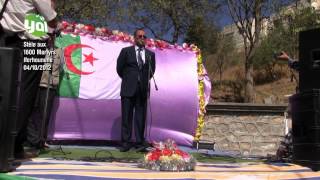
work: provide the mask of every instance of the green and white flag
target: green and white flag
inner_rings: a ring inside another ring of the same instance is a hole
[[[64,48],[64,71],[60,78],[59,95],[65,97],[70,97],[86,99],[120,99],[120,90],[121,80],[116,72],[116,64],[117,58],[122,48],[132,45],[129,43],[123,42],[107,41],[87,36],[75,36],[67,34],[57,39],[56,46]]]

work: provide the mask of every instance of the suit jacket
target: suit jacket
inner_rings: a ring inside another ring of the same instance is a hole
[[[145,62],[143,66],[142,71],[139,71],[139,69],[135,50],[135,46],[131,46],[129,47],[123,48],[120,53],[117,60],[117,71],[118,75],[122,78],[121,89],[120,96],[126,97],[130,97],[134,96],[138,85],[138,78],[140,75],[140,87],[146,98],[147,95],[149,90],[148,86],[148,82],[151,78],[153,75],[155,71],[155,53],[147,49],[145,49]],[[148,69],[150,68],[151,70]]]
[[[49,84],[49,87],[52,88],[56,89],[59,84],[59,80],[61,67],[61,59],[64,58],[63,55],[63,50],[60,48],[56,48],[58,49],[55,49],[56,54],[53,56],[53,60],[52,67],[51,76]],[[50,72],[48,71],[44,71],[43,70],[42,75],[40,82],[40,86],[43,87],[48,87],[49,75]],[[46,59],[47,57],[49,61],[50,60],[48,55],[46,55]],[[48,64],[52,64],[50,63],[45,63]]]

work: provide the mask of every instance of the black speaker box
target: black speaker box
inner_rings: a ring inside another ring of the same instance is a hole
[[[6,172],[10,170],[10,163],[13,159],[14,139],[17,133],[16,130],[16,122],[17,122],[19,107],[18,109],[19,100],[20,82],[19,77],[21,76],[19,72],[22,67],[21,59],[22,59],[21,51],[19,49],[13,48],[0,47],[0,142],[1,146],[0,151],[0,172]]]
[[[299,63],[300,67],[299,74],[299,88],[300,92],[307,91],[313,89],[320,89],[320,40],[319,42],[320,36],[320,28],[318,29],[314,29],[300,32],[299,35]]]
[[[309,167],[315,171],[320,171],[320,89],[314,89],[313,90],[301,92],[294,95],[289,98],[292,110],[292,118],[293,156],[293,161],[294,163]]]

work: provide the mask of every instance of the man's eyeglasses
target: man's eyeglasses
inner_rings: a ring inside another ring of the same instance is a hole
[[[147,36],[143,35],[137,35],[137,38],[143,39],[147,39]]]

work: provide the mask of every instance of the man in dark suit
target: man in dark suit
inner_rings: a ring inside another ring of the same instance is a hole
[[[132,131],[133,116],[134,114],[134,129],[136,140],[135,146],[137,151],[145,151],[147,146],[144,135],[145,127],[146,116],[147,106],[147,99],[150,92],[150,88],[149,81],[153,75],[155,71],[155,53],[145,48],[145,41],[146,37],[143,29],[137,29],[134,33],[135,46],[126,47],[122,49],[119,56],[117,60],[117,73],[122,79],[120,96],[121,96],[122,121],[121,130],[121,136],[122,146],[120,149],[121,152],[125,152],[130,150],[132,146],[130,143]]]

